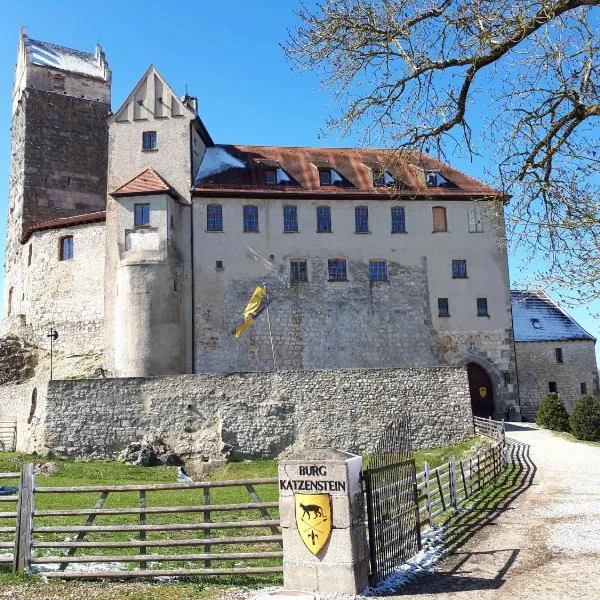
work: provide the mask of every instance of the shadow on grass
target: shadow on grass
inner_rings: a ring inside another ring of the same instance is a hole
[[[398,595],[447,593],[453,591],[480,591],[498,589],[503,585],[506,575],[518,557],[520,548],[507,548],[487,552],[467,551],[463,549],[466,543],[484,528],[496,525],[495,521],[505,512],[513,509],[511,504],[533,484],[537,469],[530,456],[530,446],[507,438],[507,453],[508,465],[498,479],[465,503],[471,508],[453,514],[445,521],[447,558],[441,571],[422,576],[394,594]],[[485,572],[485,577],[473,576],[478,572]]]

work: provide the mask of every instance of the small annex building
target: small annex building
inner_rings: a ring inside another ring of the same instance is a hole
[[[511,290],[515,349],[519,381],[519,391],[522,418],[533,421],[542,396],[550,392],[558,393],[570,412],[574,403],[583,393],[598,393],[598,374],[595,353],[595,338],[585,330],[543,291],[529,291]]]

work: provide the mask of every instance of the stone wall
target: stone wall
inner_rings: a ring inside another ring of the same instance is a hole
[[[26,115],[25,156],[25,176],[23,184],[24,207],[23,212],[24,228],[33,223],[48,219],[82,214],[103,210],[105,206],[106,182],[106,173],[108,157],[108,132],[105,122],[110,110],[110,104],[71,97],[41,90],[27,89],[22,98]]]
[[[43,432],[19,431],[19,438],[38,445],[19,448],[30,450],[52,449],[69,455],[102,458],[114,457],[130,442],[146,436],[160,437],[176,451],[186,456],[212,458],[230,450],[236,458],[273,457],[294,442],[313,447],[331,447],[357,453],[372,451],[383,430],[395,415],[407,410],[411,415],[415,448],[445,445],[462,441],[473,433],[466,369],[443,367],[419,369],[319,371],[235,374],[231,375],[186,375],[174,377],[56,381],[49,382],[42,415],[38,413]],[[30,405],[30,398],[22,398],[23,412]],[[0,403],[0,416],[7,417],[5,409]]]
[[[104,240],[104,222],[34,232],[25,246],[21,262],[21,277],[20,296],[13,298],[11,314],[6,316],[2,324],[2,333],[12,333],[18,335],[34,347],[47,350],[49,346],[48,332],[51,325],[58,331],[59,337],[54,346],[55,358],[61,369],[61,376],[91,375],[96,367],[100,366],[103,346],[103,298],[105,245]],[[60,261],[60,238],[65,235],[73,235],[73,259]],[[90,357],[84,364],[80,364],[83,356]],[[69,356],[74,366],[69,370]]]
[[[274,300],[269,307],[270,329],[268,315],[264,315],[241,337],[236,339],[231,332],[256,283],[250,279],[230,280],[223,299],[217,300],[218,288],[201,288],[196,298],[196,345],[199,371],[205,372],[273,370],[272,338],[277,366],[284,369],[421,367],[436,365],[428,297],[425,261],[417,266],[407,266],[391,260],[387,263],[388,281],[370,282],[368,261],[348,261],[349,281],[331,282],[327,280],[327,258],[314,258],[310,263],[311,276],[308,282],[290,284],[285,265],[280,264],[281,277],[270,275],[262,278]],[[223,319],[232,318],[231,325],[223,327]]]
[[[588,393],[598,393],[598,378],[594,346],[594,342],[586,340],[580,341],[520,342],[516,342],[516,353],[519,372],[519,388],[522,416],[529,420],[534,420],[541,397],[549,392],[549,382],[556,382],[558,392],[568,411],[572,410],[574,403],[581,395],[581,384],[585,382]],[[555,348],[562,348],[563,363],[556,363]]]

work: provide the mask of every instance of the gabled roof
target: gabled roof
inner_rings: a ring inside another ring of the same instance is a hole
[[[26,243],[32,234],[37,231],[68,227],[85,224],[105,221],[107,212],[103,211],[96,212],[73,216],[46,220],[33,224],[24,231],[20,241],[22,244]]]
[[[373,182],[373,169],[381,168],[393,154],[390,150],[369,149],[286,147],[232,145],[217,145],[207,150],[194,181],[194,194],[212,196],[225,195],[297,196],[318,197],[322,196],[355,197],[399,196],[408,197],[445,197],[449,199],[489,198],[498,196],[500,192],[428,155],[416,152],[408,156],[400,168],[401,185],[397,187],[374,187]],[[289,176],[289,181],[275,185],[266,185],[264,169],[267,164],[278,164]],[[319,182],[319,169],[328,167],[338,172],[342,179],[337,185],[321,186]],[[427,171],[438,171],[449,184],[436,187],[427,187],[425,175]]]
[[[192,104],[186,101],[192,98],[186,95],[182,100],[175,92],[153,64],[151,64],[118,109],[113,114],[108,120],[109,125],[115,122],[125,121],[129,120],[127,116],[133,103],[137,101],[141,104],[146,100],[151,100],[150,104],[154,103],[154,106],[146,106],[146,115],[154,115],[154,118],[176,117],[181,118],[184,114],[191,118],[200,135],[207,146],[212,146],[214,143],[204,124],[197,114]],[[156,110],[160,110],[162,114],[157,116]]]
[[[132,179],[116,190],[111,193],[112,197],[160,194],[166,193],[179,200],[180,196],[174,188],[152,168],[147,168]]]
[[[101,47],[97,45],[95,53],[89,53],[42,41],[29,38],[22,33],[27,52],[32,64],[42,66],[54,68],[59,70],[78,74],[103,80],[107,79],[108,66]]]
[[[511,297],[514,335],[515,341],[552,341],[585,340],[595,341],[595,338],[586,331],[570,316],[559,307],[548,295],[541,291],[530,291],[510,290]]]

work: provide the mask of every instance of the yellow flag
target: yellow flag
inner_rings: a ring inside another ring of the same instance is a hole
[[[251,316],[257,312],[262,302],[266,296],[266,292],[264,288],[265,287],[257,286],[254,291],[246,307],[243,312],[243,315],[245,318]]]
[[[253,324],[254,320],[250,315],[249,317],[247,317],[245,321],[236,328],[235,333],[235,337],[237,338],[238,337]]]

